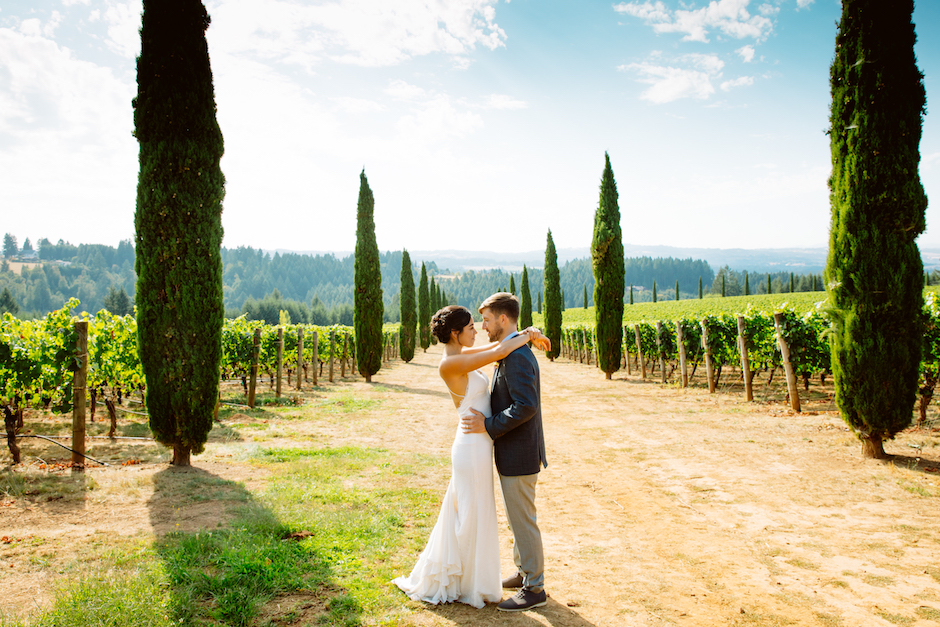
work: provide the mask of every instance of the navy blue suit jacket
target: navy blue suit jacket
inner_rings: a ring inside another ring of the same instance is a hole
[[[500,362],[497,368],[491,396],[491,408],[494,414],[485,420],[486,430],[494,442],[496,468],[501,475],[510,476],[528,475],[538,473],[543,465],[547,468],[541,413],[539,367],[530,347],[526,345],[514,351]]]

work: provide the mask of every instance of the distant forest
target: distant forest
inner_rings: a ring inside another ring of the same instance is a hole
[[[292,322],[352,324],[354,257],[289,253],[271,255],[249,246],[222,250],[224,292],[226,315],[233,317],[246,313],[251,317],[276,323],[281,310],[289,312]],[[0,267],[0,293],[7,289],[21,317],[34,317],[60,307],[72,296],[81,300],[81,309],[94,313],[103,308],[113,310],[132,306],[135,293],[134,248],[129,239],[115,247],[40,240],[34,250],[27,239],[22,248],[9,246]],[[674,300],[677,281],[681,298],[697,298],[700,279],[704,294],[720,294],[721,276],[725,277],[726,296],[743,293],[744,273],[722,268],[718,274],[704,260],[638,257],[625,259],[625,299],[629,302],[629,286],[633,286],[634,302],[650,301],[655,280],[659,300]],[[448,303],[464,305],[472,310],[487,296],[498,290],[521,289],[521,273],[496,269],[454,273],[425,261],[428,274],[445,294]],[[583,307],[586,290],[588,307],[593,305],[593,278],[590,258],[569,261],[559,268],[566,308]],[[400,279],[402,252],[396,251],[380,254],[386,322],[398,322]],[[534,310],[543,295],[543,269],[529,267],[527,271]],[[750,294],[766,292],[767,274],[749,274]],[[789,272],[771,274],[772,291],[789,291]],[[812,288],[811,274],[796,276],[794,288],[800,291]],[[418,262],[413,269],[416,287],[419,282],[420,266]]]

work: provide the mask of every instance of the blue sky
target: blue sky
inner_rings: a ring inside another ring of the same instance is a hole
[[[605,150],[610,156],[619,192],[625,243],[718,248],[819,247],[827,244],[829,221],[828,73],[841,6],[837,0],[649,0],[617,2],[530,0],[207,0],[212,23],[207,33],[220,123],[227,147],[222,167],[228,181],[223,216],[226,245],[318,251],[352,251],[360,170],[364,167],[375,197],[376,233],[379,249],[532,251],[543,249],[548,228],[559,248],[589,247]],[[141,2],[113,0],[3,0],[0,17],[0,231],[24,238],[112,244],[132,236],[138,158],[130,102],[135,93]],[[940,247],[940,122],[930,106],[940,100],[940,2],[920,0],[915,9],[918,66],[925,75],[928,103],[921,146],[921,177],[931,201],[922,248]]]

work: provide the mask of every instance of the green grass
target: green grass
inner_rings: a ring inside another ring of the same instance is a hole
[[[155,492],[163,497],[151,501],[151,508],[162,507],[185,514],[186,507],[211,498],[218,501],[218,527],[191,532],[171,532],[155,540],[115,539],[109,548],[95,547],[93,561],[80,556],[66,568],[71,582],[58,589],[52,606],[24,622],[0,618],[0,627],[62,627],[203,625],[264,626],[294,623],[302,615],[303,624],[359,625],[365,617],[376,624],[395,624],[409,602],[388,582],[397,575],[406,574],[425,540],[440,495],[408,486],[415,471],[438,467],[440,460],[425,456],[395,455],[383,450],[346,447],[334,448],[258,449],[250,462],[264,468],[269,479],[259,493],[248,492],[243,485],[200,470],[165,469],[154,476]],[[316,602],[299,606],[277,601],[299,595]],[[13,476],[6,476],[9,491],[20,491]]]

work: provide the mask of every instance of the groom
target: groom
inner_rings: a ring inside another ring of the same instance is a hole
[[[507,515],[514,538],[514,559],[517,573],[503,581],[503,588],[520,588],[519,592],[499,604],[498,609],[504,611],[520,611],[546,605],[547,599],[544,589],[544,561],[541,537],[536,520],[536,484],[541,465],[547,467],[540,406],[540,381],[539,368],[531,349],[526,345],[510,354],[498,363],[491,392],[492,416],[488,417],[474,410],[472,415],[462,418],[462,428],[465,433],[488,433],[494,442],[495,458]],[[483,327],[491,341],[501,341],[517,334],[517,324],[520,308],[519,301],[511,293],[501,292],[488,297],[478,308],[483,317]]]

